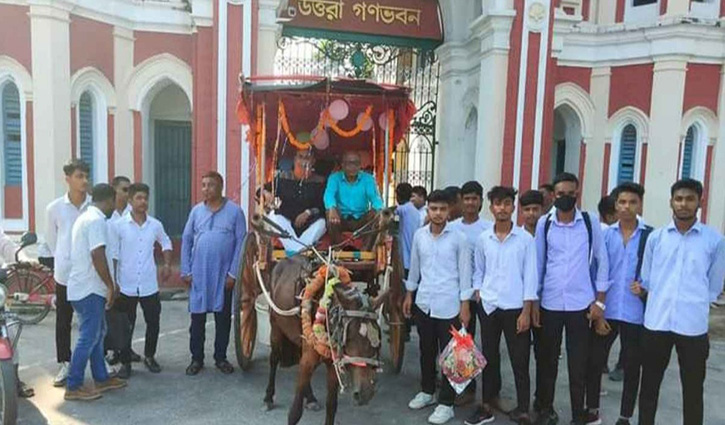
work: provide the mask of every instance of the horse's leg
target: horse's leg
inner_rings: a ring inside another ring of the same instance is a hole
[[[310,384],[312,375],[319,361],[319,357],[312,347],[304,347],[300,363],[294,401],[289,411],[288,418],[288,425],[296,425],[301,418],[303,411],[303,403],[306,389]]]
[[[277,349],[273,347],[270,353],[270,365],[269,378],[265,397],[264,402],[268,411],[274,409],[274,403],[273,401],[275,393],[276,373],[278,367],[279,361],[279,355]]]
[[[320,406],[318,401],[314,395],[311,385],[311,379],[310,382],[305,390],[305,396],[304,394],[305,402],[305,409],[313,411],[319,411],[321,407]]]
[[[327,363],[327,391],[326,414],[326,418],[325,425],[334,425],[337,408],[338,398],[339,384],[336,372],[334,367],[331,363]]]

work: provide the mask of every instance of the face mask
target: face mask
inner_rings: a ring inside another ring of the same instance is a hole
[[[576,197],[568,195],[565,195],[555,199],[554,205],[557,209],[566,212],[568,212],[575,208],[576,202]]]

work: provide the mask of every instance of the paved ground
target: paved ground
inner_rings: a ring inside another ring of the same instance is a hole
[[[39,325],[26,327],[21,339],[21,377],[35,388],[37,396],[20,404],[19,424],[203,424],[229,424],[266,425],[286,423],[287,410],[291,402],[295,376],[293,368],[278,373],[278,408],[270,412],[262,411],[262,400],[267,378],[267,349],[258,350],[256,364],[251,372],[225,376],[211,367],[195,377],[184,376],[184,370],[189,360],[186,303],[182,301],[163,302],[162,327],[158,360],[165,369],[160,375],[152,375],[137,364],[128,388],[107,394],[103,399],[91,403],[63,402],[63,389],[52,388],[51,381],[56,370],[54,348],[54,317],[52,313]],[[417,351],[415,339],[409,345],[403,372],[399,377],[385,373],[380,380],[379,392],[368,407],[353,407],[349,398],[343,394],[339,407],[338,423],[347,425],[378,424],[424,424],[430,411],[410,412],[405,405],[418,390]],[[714,342],[711,349],[705,393],[706,399],[706,425],[725,424],[725,395],[725,344]],[[678,371],[673,357],[673,363],[668,371],[660,401],[659,424],[679,424],[681,419]],[[604,424],[614,424],[622,387],[604,378],[604,388],[610,393],[603,398]],[[564,362],[561,364],[556,406],[562,416],[562,423],[568,423],[569,413]],[[504,364],[504,396],[513,397],[513,381],[509,366]],[[319,424],[324,422],[324,412],[305,412],[301,424]],[[319,369],[313,382],[317,397],[324,400],[324,376]],[[142,353],[143,322],[139,314],[134,346],[136,351]],[[459,424],[472,410],[471,406],[457,409],[457,418],[451,424]],[[207,354],[211,354],[213,341],[207,340]],[[208,334],[213,335],[213,320],[208,323]],[[512,423],[501,416],[496,424]],[[233,347],[229,346],[229,357],[233,359]]]

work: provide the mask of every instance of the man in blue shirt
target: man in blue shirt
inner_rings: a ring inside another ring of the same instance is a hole
[[[328,180],[324,195],[324,205],[327,212],[327,224],[333,243],[341,243],[343,231],[355,231],[368,223],[375,218],[375,214],[383,209],[384,204],[377,187],[374,177],[370,174],[361,171],[361,158],[357,152],[351,151],[344,154],[342,164],[342,171],[331,174]],[[366,249],[370,249],[371,238],[367,238]]]
[[[722,292],[725,275],[725,241],[720,233],[700,222],[697,216],[701,203],[703,190],[701,182],[691,179],[682,179],[671,187],[670,205],[673,211],[673,221],[668,225],[653,232],[647,242],[642,269],[642,284],[634,287],[634,291],[646,290],[647,302],[644,319],[643,348],[643,363],[639,418],[639,425],[654,425],[660,387],[666,369],[669,363],[673,346],[677,349],[683,398],[683,423],[687,425],[703,425],[703,388],[706,372],[706,362],[709,352],[708,327],[709,304]]]
[[[412,192],[412,186],[408,183],[400,183],[396,188],[396,194],[398,205],[396,209],[396,214],[399,218],[399,240],[401,249],[404,268],[406,279],[410,266],[410,254],[414,234],[421,226],[420,216],[418,210],[410,200]]]
[[[590,342],[590,323],[603,319],[605,305],[602,301],[609,286],[608,263],[600,226],[592,222],[590,214],[577,210],[576,204],[580,189],[577,177],[569,173],[562,173],[554,179],[555,209],[539,220],[536,231],[537,261],[539,280],[540,308],[533,306],[532,321],[535,327],[542,327],[537,366],[539,377],[537,384],[537,404],[540,409],[538,423],[544,425],[556,424],[559,420],[553,408],[558,368],[558,360],[564,327],[567,333],[566,344],[573,425],[585,425],[586,415],[584,407],[585,386]],[[596,279],[590,274],[591,264],[594,260],[598,265]]]
[[[599,414],[602,371],[606,364],[611,345],[619,334],[621,339],[621,362],[624,369],[624,384],[621,402],[620,417],[615,425],[629,425],[633,414],[639,387],[642,360],[641,355],[641,335],[643,330],[644,312],[644,301],[631,290],[639,281],[642,249],[652,228],[644,224],[643,220],[638,217],[638,213],[641,209],[644,192],[644,188],[637,183],[627,182],[616,187],[611,197],[615,204],[617,221],[604,230],[604,240],[609,262],[609,276],[611,284],[606,294],[605,320],[598,322],[592,337],[592,344],[588,371],[586,395],[588,411],[587,424],[602,423]]]

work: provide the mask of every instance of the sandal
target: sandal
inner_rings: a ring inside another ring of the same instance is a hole
[[[35,394],[34,389],[28,386],[23,382],[22,381],[18,381],[17,389],[18,395],[19,397],[24,398],[30,398],[34,396]]]
[[[197,361],[192,361],[186,370],[186,375],[191,376],[197,375],[201,370],[203,368],[203,364]]]

